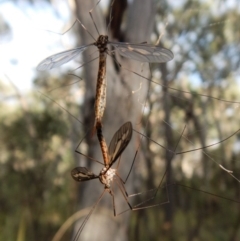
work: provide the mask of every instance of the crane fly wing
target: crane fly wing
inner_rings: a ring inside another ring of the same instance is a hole
[[[37,69],[38,70],[40,71],[49,70],[53,68],[58,67],[66,63],[75,58],[81,53],[88,47],[94,44],[88,44],[90,45],[85,45],[80,47],[64,51],[50,56],[45,59],[38,64]]]
[[[143,62],[149,62],[164,63],[169,61],[173,59],[174,55],[173,54],[170,50],[157,46],[145,44],[132,44],[128,43],[112,42],[107,42],[111,45],[114,46],[119,53],[121,55],[127,58],[128,58]]]
[[[96,175],[90,171],[85,167],[77,167],[75,168],[71,171],[71,175],[74,180],[80,182],[87,181],[93,179],[98,178],[98,175]]]
[[[132,135],[132,126],[131,122],[127,122],[119,128],[119,129],[114,135],[110,143],[108,150],[109,160],[109,164],[110,166],[116,161],[127,146],[131,139]]]

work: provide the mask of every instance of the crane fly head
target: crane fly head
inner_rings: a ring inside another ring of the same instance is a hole
[[[97,40],[95,44],[98,48],[99,49],[102,51],[105,51],[107,47],[106,48],[108,41],[108,36],[106,35],[100,35]]]

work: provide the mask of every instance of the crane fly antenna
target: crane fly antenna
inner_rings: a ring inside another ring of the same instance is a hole
[[[116,0],[113,0],[111,4],[110,9],[109,21],[107,25],[107,35],[109,35],[109,31],[111,23],[113,19],[112,13],[113,9],[113,5],[115,1]]]
[[[96,7],[100,2],[102,0],[99,0],[96,4],[89,12],[90,17],[91,17],[93,23],[98,34],[99,36],[100,34],[97,27],[92,15],[92,12],[95,7],[96,9]]]
[[[77,17],[77,20],[85,31],[92,37],[95,42],[96,40],[94,37],[87,29],[79,19]]]

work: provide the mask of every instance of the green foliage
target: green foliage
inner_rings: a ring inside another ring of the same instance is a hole
[[[44,99],[29,97],[29,101],[33,107],[24,111],[7,103],[3,105],[5,110],[13,108],[10,113],[3,111],[1,114],[0,130],[1,134],[0,144],[1,148],[1,163],[0,180],[2,185],[0,189],[1,195],[0,201],[1,205],[0,226],[0,240],[47,240],[55,234],[56,230],[72,212],[72,206],[67,204],[72,200],[71,192],[73,187],[73,183],[69,174],[74,162],[73,157],[73,151],[69,140],[70,126],[68,119],[60,109],[48,104],[44,103]],[[46,108],[39,108],[42,104]]]

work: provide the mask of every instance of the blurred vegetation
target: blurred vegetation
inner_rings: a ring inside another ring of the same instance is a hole
[[[166,2],[158,5],[159,16],[165,17],[168,22],[167,29],[168,42],[175,54],[175,66],[169,65],[167,76],[164,76],[164,66],[152,66],[153,81],[178,89],[186,90],[192,94],[157,87],[156,84],[151,84],[148,104],[150,110],[145,119],[149,123],[146,132],[152,139],[173,150],[177,144],[185,125],[184,135],[178,145],[176,152],[190,150],[222,140],[239,129],[238,104],[226,102],[211,98],[199,96],[199,93],[225,100],[239,101],[239,84],[238,80],[239,66],[239,31],[234,28],[234,23],[240,16],[238,10],[229,9],[222,1],[206,2],[194,1],[186,1],[180,8],[173,8]],[[130,234],[132,240],[240,240],[240,230],[239,187],[239,182],[221,169],[218,163],[232,171],[239,180],[240,173],[239,152],[238,142],[239,134],[234,137],[217,146],[199,151],[192,152],[168,158],[165,152],[160,152],[152,142],[148,141],[143,147],[148,169],[148,175],[142,182],[146,190],[156,182],[155,178],[159,178],[159,169],[164,167],[158,163],[165,160],[172,163],[168,168],[167,183],[181,184],[234,200],[236,203],[216,196],[191,190],[177,185],[169,186],[169,192],[170,205],[159,206],[165,210],[165,215],[152,209],[134,212],[132,227]],[[216,6],[225,8],[222,12],[215,13]],[[162,82],[159,82],[159,74],[162,78]]]
[[[1,183],[1,209],[0,240],[48,240],[55,235],[56,230],[73,211],[73,205],[69,205],[69,202],[74,203],[74,186],[69,174],[73,164],[73,157],[74,149],[69,139],[71,132],[71,122],[59,107],[54,106],[51,101],[45,98],[39,93],[30,93],[21,97],[19,93],[12,94],[2,83],[1,90],[5,89],[3,93],[8,100],[1,103],[1,118],[0,128],[1,136],[0,140],[1,152],[1,169],[0,173]]]
[[[10,81],[8,83],[0,82],[1,99],[0,128],[1,137],[0,142],[1,153],[0,160],[0,204],[1,208],[0,219],[0,240],[51,240],[56,232],[66,219],[74,213],[78,194],[76,186],[70,176],[70,172],[75,163],[74,151],[79,141],[86,131],[79,122],[52,101],[41,94],[45,93],[78,118],[83,110],[81,98],[84,91],[84,84],[81,80],[78,85],[67,85],[74,82],[74,77],[67,76],[39,76],[35,81],[36,90],[22,95]],[[151,35],[155,41],[163,27],[160,23],[164,18],[168,22],[165,46],[172,49],[175,54],[175,62],[168,66],[168,79],[164,80],[163,67],[158,65],[152,65],[152,81],[191,92],[191,94],[176,91],[151,83],[147,104],[143,118],[143,123],[148,123],[147,128],[142,131],[153,140],[172,150],[177,144],[185,125],[186,128],[175,152],[190,150],[217,142],[229,136],[239,129],[239,103],[230,103],[198,95],[198,93],[233,101],[239,101],[239,64],[240,60],[239,45],[240,32],[237,24],[240,17],[239,10],[227,7],[219,13],[217,9],[225,5],[219,1],[185,1],[179,8],[164,1],[157,1],[157,8],[155,32]],[[180,184],[195,188],[233,200],[239,201],[240,193],[239,182],[218,166],[215,161],[233,172],[236,177],[240,178],[240,164],[239,133],[234,137],[217,146],[198,151],[177,155],[171,159],[170,175],[166,182],[168,186],[168,193],[162,189],[154,201],[161,203],[170,199],[170,203],[154,208],[132,212],[129,231],[129,240],[195,240],[240,240],[240,204],[211,195],[173,184]],[[144,137],[142,143],[143,155],[136,167],[141,175],[136,192],[156,187],[164,174],[166,163],[166,151]],[[61,240],[68,240],[72,237],[70,229]],[[134,202],[139,203],[147,198],[141,194]],[[171,218],[166,218],[166,211],[171,206]],[[51,92],[47,92],[57,86],[64,86]]]

